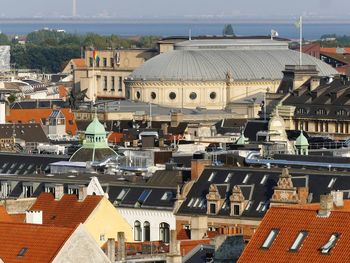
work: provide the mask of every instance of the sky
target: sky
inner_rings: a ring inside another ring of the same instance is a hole
[[[208,17],[212,16],[261,18],[289,18],[301,15],[312,17],[323,17],[327,16],[336,17],[341,17],[350,14],[350,0],[240,0],[135,0],[77,0],[77,11],[78,15],[83,17],[90,16],[125,18],[138,18],[142,17],[147,18],[184,17]],[[0,0],[0,17],[51,17],[72,16],[72,0]]]

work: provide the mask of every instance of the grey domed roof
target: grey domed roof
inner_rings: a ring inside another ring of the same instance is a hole
[[[284,70],[286,65],[295,65],[299,64],[299,52],[288,49],[288,45],[275,45],[267,46],[268,42],[251,45],[247,42],[246,45],[225,45],[220,42],[215,47],[215,42],[210,45],[206,42],[202,47],[197,41],[196,45],[179,45],[178,49],[176,50],[161,54],[149,60],[134,71],[128,78],[134,80],[224,80],[228,71],[232,74],[233,79],[238,80],[282,79]],[[303,53],[303,65],[316,65],[320,76],[326,76],[338,74],[332,67],[318,59]]]

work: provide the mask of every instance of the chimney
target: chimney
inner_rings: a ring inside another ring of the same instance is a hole
[[[87,187],[84,185],[80,185],[82,186],[79,186],[78,196],[78,200],[80,201],[84,201],[87,196]]]
[[[108,238],[107,245],[107,255],[108,259],[112,262],[115,262],[115,239],[113,238]],[[118,245],[119,247],[119,244]]]
[[[56,184],[54,188],[55,188],[54,195],[54,196],[56,200],[60,200],[63,197],[64,193],[64,188],[63,184]]]
[[[117,260],[120,261],[124,261],[126,259],[126,255],[125,238],[125,233],[123,232],[118,232],[117,235],[118,243],[118,247]],[[112,262],[114,262],[113,260]]]
[[[336,207],[343,207],[344,205],[343,192],[339,191],[332,191],[331,194],[333,197],[333,202]]]
[[[325,195],[321,195],[320,198],[320,208],[318,211],[318,216],[321,217],[327,217],[330,215],[331,211],[333,208],[333,197],[331,194],[327,194]]]
[[[177,234],[176,230],[171,230],[170,233],[170,245],[169,252],[170,254],[175,255],[179,254],[180,250],[179,252],[177,238]]]
[[[210,166],[211,164],[211,160],[207,159],[193,159],[191,162],[191,180],[196,180],[202,173],[205,168],[205,166]]]
[[[312,91],[316,89],[316,88],[320,86],[320,77],[318,76],[313,76],[310,81],[310,91]]]
[[[26,215],[25,222],[31,224],[43,224],[43,212],[41,211],[26,211]]]

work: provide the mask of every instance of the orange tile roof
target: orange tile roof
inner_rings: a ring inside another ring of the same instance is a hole
[[[240,263],[248,262],[251,263],[257,262],[261,263],[274,262],[318,262],[323,263],[330,262],[350,262],[350,253],[348,246],[350,243],[350,214],[349,210],[340,210],[332,211],[329,217],[318,217],[317,212],[318,206],[313,207],[309,206],[304,208],[300,207],[271,207],[263,219],[259,227],[238,261]],[[323,254],[318,250],[325,245],[333,233],[340,233],[340,237],[329,254]],[[307,231],[308,233],[299,250],[295,252],[290,252],[289,250],[300,231]],[[270,232],[274,228],[280,230],[269,249],[260,249]]]
[[[67,228],[48,226],[29,224],[18,223],[0,222],[0,258],[6,263],[14,263],[21,262],[19,263],[33,262],[38,263],[45,262],[51,262],[64,244],[74,231],[74,228]],[[19,252],[24,248],[28,248],[22,257],[18,256]]]
[[[4,206],[0,206],[0,222],[13,222],[13,218],[9,215],[5,207]]]
[[[320,50],[322,52],[333,53],[337,53],[337,49],[339,50],[339,48],[330,48],[321,47]],[[350,47],[346,47],[344,48],[340,48],[341,49],[345,49],[343,50],[347,53],[350,53]]]
[[[87,196],[84,201],[78,201],[76,195],[65,195],[59,200],[55,200],[53,195],[50,193],[41,193],[34,204],[29,210],[36,211],[43,211],[43,224],[49,225],[70,227],[74,227],[80,223],[84,223],[100,202],[103,197],[94,195],[92,196]]]
[[[86,67],[85,59],[72,59],[72,61],[75,65],[75,66],[79,68],[83,68]]]
[[[210,244],[210,239],[203,239],[201,240],[184,240],[180,241],[180,253],[183,257],[184,256],[194,249],[197,245],[202,244]]]

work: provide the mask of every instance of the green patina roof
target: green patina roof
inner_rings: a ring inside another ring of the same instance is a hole
[[[242,131],[240,136],[236,142],[237,145],[244,145],[249,143],[248,137],[247,139],[244,135],[244,132]]]
[[[309,146],[308,140],[304,135],[302,131],[301,131],[299,136],[296,140],[295,145],[298,146]]]
[[[97,115],[96,114],[93,120],[88,126],[86,130],[85,134],[98,135],[106,135],[106,132],[104,127],[103,124],[100,123],[97,117]]]

